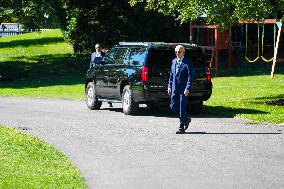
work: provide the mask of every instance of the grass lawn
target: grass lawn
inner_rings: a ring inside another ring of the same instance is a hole
[[[87,66],[79,59],[73,56],[73,50],[72,46],[64,41],[62,33],[60,30],[53,30],[37,33],[37,32],[14,36],[0,38],[0,96],[26,96],[38,98],[80,99],[84,99],[84,88],[83,84]]]
[[[14,129],[9,129],[0,125],[0,188],[76,188],[87,188],[82,178],[78,169],[73,166],[69,159],[68,159],[53,147],[35,137],[30,136]]]
[[[9,96],[18,97],[22,96],[25,97],[40,98],[57,99],[61,99],[84,100],[84,74],[80,73],[76,74],[71,74],[64,77],[58,77],[54,76],[50,78],[44,78],[38,79],[17,81],[7,82],[0,83],[0,96]]]
[[[14,37],[0,38],[0,74],[3,78],[0,78],[0,96],[26,96],[40,98],[63,99],[75,99],[80,100],[84,99],[84,76],[86,72],[86,65],[81,65],[73,55],[72,48],[64,41],[60,29],[46,32],[25,34]],[[275,78],[270,79],[270,67],[265,69],[257,67],[240,69],[234,76],[218,77],[213,78],[213,92],[212,96],[205,104],[203,111],[212,114],[219,114],[228,116],[245,118],[251,120],[251,123],[264,121],[269,123],[284,124],[284,107],[282,102],[284,101],[284,67],[276,64],[276,71]]]
[[[270,78],[270,68],[256,68],[254,69],[243,69],[239,70],[236,76],[222,77],[217,77],[213,78],[213,91],[212,96],[205,104],[204,111],[213,114],[218,114],[250,119],[251,123],[264,122],[279,124],[284,123],[284,69],[277,68],[277,73],[273,79]]]

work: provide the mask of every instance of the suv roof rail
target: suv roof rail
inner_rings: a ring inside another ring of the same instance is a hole
[[[157,42],[119,42],[119,45],[124,45],[129,46],[133,45],[140,46],[152,46],[150,45],[159,46],[173,46],[182,45],[186,47],[197,47],[197,45],[196,44],[188,43],[173,43]]]
[[[140,45],[145,46],[149,46],[150,42],[119,42],[119,45],[137,45],[142,46]]]

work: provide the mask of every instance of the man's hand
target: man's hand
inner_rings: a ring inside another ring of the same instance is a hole
[[[168,88],[168,94],[171,95],[171,88]]]
[[[189,94],[189,90],[185,90],[184,93],[185,96],[188,96]]]

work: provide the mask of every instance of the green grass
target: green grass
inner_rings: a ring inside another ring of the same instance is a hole
[[[82,60],[74,56],[72,46],[64,41],[62,33],[60,30],[52,30],[39,33],[31,33],[20,35],[0,38],[0,96],[27,96],[39,98],[81,99],[84,99],[84,88],[83,84],[87,66]]]
[[[284,124],[284,105],[277,105],[273,102],[283,98],[284,102],[284,81],[283,68],[276,68],[278,72],[272,80],[270,77],[270,69],[259,68],[251,69],[241,69],[236,76],[222,77],[217,77],[213,78],[213,93],[211,98],[205,104],[205,112],[216,114],[220,114],[229,116],[249,119],[253,122],[266,122],[278,124]]]
[[[0,188],[72,188],[87,188],[80,174],[79,170],[75,168],[67,158],[53,147],[35,137],[30,136],[14,129],[10,129],[0,126]]]
[[[62,77],[40,78],[32,80],[27,80],[19,81],[7,82],[0,84],[0,96],[21,97],[21,96],[26,97],[38,98],[57,99],[61,99],[84,100],[84,74],[79,73],[77,74],[73,74]]]
[[[62,75],[73,73],[77,73],[83,67],[78,63],[78,59],[73,56],[73,51],[72,46],[65,42],[63,38],[62,34],[60,30],[53,30],[39,33],[35,32],[21,35],[0,38],[0,73],[2,81],[10,81],[32,79]]]

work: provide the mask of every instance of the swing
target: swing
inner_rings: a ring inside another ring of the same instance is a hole
[[[270,62],[273,61],[274,57],[270,58],[271,59],[267,59],[263,56],[264,50],[264,24],[263,24],[262,39],[262,57],[261,55],[262,60],[266,62]],[[275,42],[276,28],[275,23],[274,26],[274,41],[273,48],[275,48]]]
[[[257,61],[260,57],[259,50],[260,50],[259,43],[259,36],[260,38],[259,31],[259,24],[258,27],[258,55],[254,60],[250,60],[247,56],[247,49],[248,43],[247,45],[248,41],[248,36],[247,38],[248,30],[248,24],[246,24],[246,43],[245,54],[245,58],[248,62],[252,63]]]

